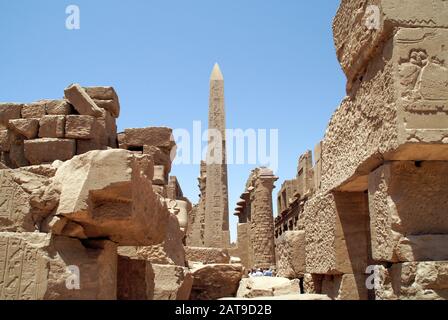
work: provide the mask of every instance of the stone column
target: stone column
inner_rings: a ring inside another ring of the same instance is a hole
[[[274,225],[272,202],[272,193],[274,186],[274,182],[279,178],[275,177],[270,169],[262,168],[257,170],[258,171],[253,183],[253,189],[251,193],[251,241],[253,253],[253,264],[255,267],[268,268],[275,265]]]

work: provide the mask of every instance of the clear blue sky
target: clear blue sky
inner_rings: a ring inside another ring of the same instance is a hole
[[[119,94],[122,112],[118,122],[119,130],[132,127],[161,126],[191,129],[194,119],[207,123],[209,76],[215,62],[219,62],[225,78],[227,123],[228,128],[279,129],[280,140],[278,181],[277,186],[284,180],[295,177],[298,157],[322,138],[331,115],[345,94],[345,79],[336,58],[330,26],[340,1],[326,0],[303,1],[295,0],[250,0],[232,1],[200,0],[132,0],[124,1],[86,0],[58,1],[48,0],[32,1],[16,0],[12,1],[0,0],[0,37],[2,45],[0,52],[0,101],[30,102],[38,99],[63,97],[63,88],[75,81],[85,86],[112,85]],[[236,221],[232,211],[253,165],[230,165],[229,172],[230,206],[232,235],[235,239]],[[199,192],[197,187],[198,165],[174,166],[172,174],[179,177],[184,193],[195,203]],[[81,11],[81,30],[70,30],[65,29],[65,8],[72,3],[78,5]]]

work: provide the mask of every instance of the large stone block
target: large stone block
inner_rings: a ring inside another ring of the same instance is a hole
[[[117,300],[151,300],[152,296],[151,295],[154,289],[154,274],[151,263],[146,260],[127,256],[119,251],[118,257],[117,276]]]
[[[183,234],[179,226],[177,218],[172,214],[170,214],[168,220],[164,239],[161,244],[150,246],[141,246],[136,248],[136,254],[140,257],[142,257],[154,264],[166,264],[182,266],[186,266],[185,250],[183,243]]]
[[[93,138],[93,128],[95,120],[95,117],[84,115],[70,115],[66,117],[65,134],[65,138],[76,139],[89,139]]]
[[[82,227],[83,233],[90,238],[98,238],[107,237],[123,246],[145,246],[159,244],[165,239],[169,215],[165,202],[152,191],[153,162],[146,156],[139,156],[125,150],[117,149],[112,149],[105,151],[92,151],[76,157],[62,164],[56,172],[53,186],[60,194],[60,201],[56,213],[61,220],[57,225],[64,236],[63,224],[70,221]]]
[[[444,161],[448,160],[448,114],[446,78],[448,57],[444,47],[448,46],[448,30],[433,28],[399,28],[393,36],[385,44],[376,55],[372,56],[362,75],[332,117],[323,142],[322,158],[323,156],[321,186],[323,191],[333,190],[346,191],[365,191],[368,187],[368,174],[382,164],[384,160],[404,160],[419,161],[423,160]]]
[[[21,111],[24,105],[25,104],[9,103],[0,103],[0,130],[4,130],[8,128],[8,126],[9,120],[14,119],[20,119],[21,117]]]
[[[67,100],[46,100],[46,113],[49,115],[67,115],[72,114],[74,113],[74,109]]]
[[[9,120],[9,124],[8,127],[17,134],[19,134],[23,136],[27,139],[32,139],[37,137],[37,134],[39,130],[39,120],[37,119],[11,119],[13,120]]]
[[[113,87],[84,87],[84,89],[89,96],[93,99],[97,106],[106,110],[115,118],[118,118],[120,113],[120,106],[118,96],[115,91]]]
[[[377,266],[379,280],[375,289],[375,299],[380,300],[448,300],[448,261],[430,261],[426,262],[410,262],[394,264],[389,268],[381,266]]]
[[[369,239],[367,194],[363,193],[345,193],[338,192],[326,194],[318,194],[307,202],[304,209],[305,219],[305,236],[306,272],[314,274],[325,274],[364,273],[369,263],[370,244]]]
[[[154,290],[152,294],[153,300],[189,300],[193,282],[193,277],[188,268],[178,266],[153,264],[152,267],[154,274]]]
[[[24,105],[23,106],[21,110],[21,114],[22,118],[31,119],[31,118],[38,119],[46,115],[46,101],[44,100],[40,100],[42,101],[39,101]]]
[[[278,277],[252,277],[248,278],[245,278],[241,280],[236,297],[241,298],[247,298],[266,297],[300,293],[300,287],[299,283],[297,279],[292,281],[286,278]]]
[[[335,300],[368,300],[368,290],[366,285],[366,281],[367,277],[365,274],[344,274],[342,275],[325,275],[322,280],[322,292],[320,293],[327,295],[331,298]]]
[[[185,247],[186,257],[187,261],[195,262],[199,262],[205,264],[223,264],[230,263],[230,257],[227,249],[217,248],[192,247],[191,247]]]
[[[277,274],[279,277],[292,278],[297,278],[302,277],[306,270],[305,259],[305,231],[285,231],[276,241]]]
[[[11,134],[9,130],[0,130],[0,151],[3,152],[8,152],[10,151],[11,139]]]
[[[448,259],[447,241],[448,237],[448,217],[445,212],[448,205],[448,163],[436,161],[413,162],[407,161],[393,161],[385,164],[370,174],[369,179],[369,202],[372,254],[375,260],[392,262],[405,261],[442,260]]]
[[[385,40],[391,35],[393,31],[400,27],[407,27],[411,28],[428,27],[435,28],[439,27],[446,28],[448,25],[448,19],[445,13],[448,9],[447,1],[439,0],[370,0],[366,1],[352,0],[343,0],[338,11],[333,23],[334,40],[338,59],[347,77],[349,85],[363,70],[368,62]]]
[[[138,148],[143,148],[143,146],[154,146],[159,148],[165,150],[171,151],[175,144],[174,139],[172,135],[172,129],[164,127],[150,127],[146,128],[126,129],[121,139],[120,143],[120,147],[127,149]]]
[[[103,299],[112,300],[116,299],[117,257],[115,243],[108,241],[88,241],[83,245],[79,240],[40,233],[16,233],[0,232],[0,290],[0,300],[59,300],[82,299],[94,300]]]
[[[136,247],[119,247],[118,270],[118,290],[117,294],[119,300],[188,300],[190,295],[193,279],[188,269],[182,266],[153,264],[140,253]]]
[[[101,110],[95,103],[92,99],[86,92],[79,84],[72,84],[64,90],[65,97],[70,103],[76,109],[80,115],[87,115],[96,117],[100,117],[102,113]]]
[[[190,300],[214,300],[226,297],[235,297],[241,280],[243,275],[243,269],[242,265],[228,264],[211,264],[207,265],[201,265],[191,270],[194,280]]]
[[[64,138],[65,134],[65,116],[61,115],[48,115],[43,117],[39,121],[39,134],[38,134],[40,138]]]
[[[24,154],[26,158],[30,164],[35,165],[45,163],[50,163],[56,160],[65,161],[71,159],[75,155],[76,151],[76,145],[75,140],[69,139],[43,138],[41,139],[28,140],[24,141]]]

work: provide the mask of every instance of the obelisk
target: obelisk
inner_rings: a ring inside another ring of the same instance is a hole
[[[206,247],[227,248],[230,246],[230,242],[228,204],[228,189],[227,170],[226,147],[226,136],[224,88],[224,79],[218,64],[215,64],[210,79],[209,113],[208,126],[209,131],[207,156],[206,163],[206,187],[204,243]]]

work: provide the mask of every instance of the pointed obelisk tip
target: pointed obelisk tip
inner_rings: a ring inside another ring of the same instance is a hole
[[[211,74],[210,80],[213,81],[220,80],[224,80],[223,77],[222,73],[218,64],[219,63],[215,63],[213,70]]]

